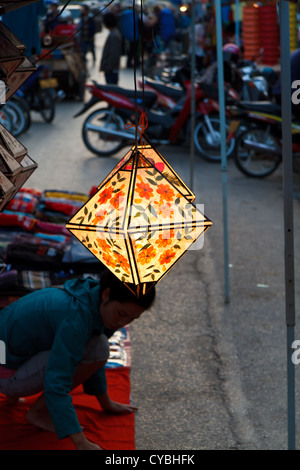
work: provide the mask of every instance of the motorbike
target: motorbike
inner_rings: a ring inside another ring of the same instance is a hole
[[[264,101],[270,99],[270,89],[272,84],[271,82],[274,78],[259,70],[255,62],[250,61],[241,61],[238,67],[237,67],[243,83],[240,93],[240,99],[246,101]],[[189,61],[163,67],[157,70],[149,76],[146,73],[146,79],[148,80],[155,81],[179,88],[182,87],[182,76],[191,77],[190,60]],[[201,71],[195,71],[195,81],[200,81],[206,69],[203,68]]]
[[[34,73],[22,86],[19,90],[16,95],[22,98],[27,102],[29,109],[40,113],[45,122],[49,123],[52,122],[55,116],[55,103],[57,96],[56,90],[58,83],[56,78],[51,77],[51,69],[44,65],[40,65]]]
[[[137,91],[125,89],[114,85],[100,85],[94,81],[86,86],[91,95],[90,101],[73,117],[77,117],[83,114],[97,103],[103,101],[107,103],[108,107],[98,109],[89,114],[83,123],[82,132],[82,138],[87,148],[93,153],[99,156],[109,156],[115,154],[123,147],[135,141],[135,130],[125,129],[126,123],[135,124],[136,114],[146,113],[148,124],[145,134],[146,139],[154,144],[164,144],[177,145],[189,142],[191,129],[190,125],[191,111],[191,85],[189,81],[184,82],[185,94],[172,109],[168,109],[163,111],[154,109],[157,102],[157,93],[153,91]],[[203,158],[211,162],[220,161],[220,133],[219,106],[217,101],[208,97],[202,88],[196,84],[195,89],[196,112],[195,117],[194,142],[196,150]],[[228,158],[232,153],[235,145],[235,139],[231,138],[226,149]]]
[[[240,65],[239,69],[243,83],[243,87],[241,93],[241,99],[244,101],[264,101],[269,99],[269,86],[267,80],[260,72],[257,67],[255,63],[250,61],[245,61],[247,62]]]
[[[170,84],[165,83],[148,77],[144,77],[144,79],[139,79],[138,82],[139,88],[144,87],[145,90],[150,91],[156,93],[157,98],[153,106],[153,109],[162,111],[174,109],[176,105],[180,102],[184,102],[185,96],[185,90],[183,86],[178,86]]]
[[[282,160],[282,127],[281,109],[280,105],[267,101],[265,102],[242,102],[238,103],[230,109],[231,114],[228,139],[235,138],[236,142],[233,158],[236,165],[239,170],[248,177],[261,178],[267,177],[275,172]],[[300,122],[292,121],[292,139],[293,161],[294,172],[299,174],[300,168]],[[243,131],[236,135],[237,130],[242,126],[245,127]]]

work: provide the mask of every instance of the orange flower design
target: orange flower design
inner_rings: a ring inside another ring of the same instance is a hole
[[[100,211],[96,213],[94,218],[91,222],[92,225],[102,224],[100,223],[104,220],[107,213],[108,212],[104,210],[100,210]]]
[[[160,234],[158,240],[156,240],[155,244],[158,245],[159,248],[163,248],[168,246],[168,245],[172,244],[174,236],[174,230],[170,230],[170,231],[167,230]]]
[[[106,240],[100,238],[96,238],[96,241],[98,245],[100,251],[104,251],[106,252],[111,250],[111,246],[108,244]]]
[[[103,204],[105,203],[110,199],[112,195],[113,189],[112,187],[106,187],[99,195],[98,203]]]
[[[171,201],[173,200],[175,195],[174,191],[169,185],[165,184],[159,184],[157,190],[156,190],[159,195],[160,193],[161,200],[167,201]]]
[[[170,249],[168,250],[167,250],[159,257],[159,261],[161,265],[170,263],[173,259],[175,257],[176,253],[174,250]]]
[[[141,198],[144,198],[148,200],[152,197],[153,197],[153,190],[148,183],[143,183],[137,183],[136,186],[136,190]]]
[[[120,206],[124,200],[125,193],[122,191],[118,191],[120,192],[115,193],[111,199],[110,198],[110,203],[114,208],[118,210]]]
[[[138,256],[138,262],[143,265],[148,264],[156,255],[156,251],[153,246],[150,246],[150,247],[141,251]]]
[[[111,257],[111,255],[104,253],[102,253],[102,259],[105,264],[109,267],[109,266],[113,268],[114,270],[116,267],[116,263],[115,259]]]
[[[120,254],[117,254],[115,258],[116,264],[116,265],[120,265],[118,267],[122,268],[125,272],[129,273],[130,271],[130,266],[128,261],[127,258]]]

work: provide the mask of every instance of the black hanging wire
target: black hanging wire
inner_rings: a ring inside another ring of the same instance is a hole
[[[137,94],[137,76],[136,78],[137,70],[137,50],[138,52],[137,43],[137,21],[136,11],[135,0],[133,0],[133,15],[134,37],[134,45],[133,49],[134,55],[134,80],[135,102],[135,139],[136,149],[138,145],[138,126],[139,124],[138,119],[138,115]]]
[[[144,88],[144,54],[143,37],[141,39],[141,56],[142,78],[142,113],[139,120],[138,117],[137,90],[137,80],[136,76],[137,72],[138,43],[137,34],[137,23],[138,17],[136,13],[135,0],[133,0],[133,15],[134,37],[134,81],[135,103],[135,125],[125,125],[125,128],[135,127],[135,143],[137,149],[138,143],[138,132],[140,136],[141,145],[143,148],[143,133],[147,126],[148,125],[145,111]],[[143,0],[141,0],[141,15],[140,24],[141,22],[140,34],[143,36]]]
[[[60,11],[56,16],[55,18],[58,18],[60,15],[61,17],[61,15],[72,0],[68,0],[64,5],[62,9]]]
[[[71,35],[67,37],[61,41],[55,46],[48,50],[45,54],[38,58],[34,61],[31,63],[35,64],[39,62],[48,56],[58,48],[69,41],[85,28],[95,17],[101,13],[115,1],[116,0],[111,0],[109,3],[99,10],[86,21],[84,22],[82,26],[78,29]],[[56,18],[60,16],[64,10],[68,5],[71,1],[72,0],[68,0],[62,9],[56,17]]]
[[[144,95],[145,91],[144,86],[144,40],[143,42],[144,34],[144,23],[143,4],[143,0],[141,0],[140,22],[141,26],[141,63],[142,83],[142,99],[143,111],[145,114],[145,102]]]

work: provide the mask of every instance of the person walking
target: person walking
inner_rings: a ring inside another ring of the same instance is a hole
[[[122,36],[118,28],[118,18],[114,13],[108,12],[103,17],[103,23],[105,27],[109,30],[109,34],[105,42],[102,54],[100,65],[100,71],[104,72],[107,85],[108,84],[118,84],[119,76],[120,60],[122,53]]]
[[[96,27],[95,22],[93,18],[87,5],[82,5],[82,11],[80,17],[80,24],[79,28],[82,28],[80,36],[80,43],[84,61],[86,64],[86,56],[88,52],[91,52],[94,65],[96,60],[95,49],[95,39]]]

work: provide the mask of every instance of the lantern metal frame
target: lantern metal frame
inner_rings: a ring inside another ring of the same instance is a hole
[[[136,296],[143,295],[161,279],[196,241],[213,223],[191,203],[196,198],[193,194],[164,158],[148,143],[147,145],[133,146],[97,188],[97,192],[80,208],[65,227],[124,283]],[[163,221],[159,220],[155,209],[150,184],[154,187],[159,182],[159,188],[164,187],[172,196],[175,210],[169,210],[174,214],[177,208],[177,217],[172,221],[167,218]],[[115,191],[116,196],[120,190],[117,186],[126,180],[126,196],[122,194],[125,207],[119,212],[109,211],[109,206],[97,204],[103,199],[102,195],[106,192],[111,195]],[[149,187],[149,191],[137,205],[135,201],[138,191],[137,186],[145,173],[147,182],[145,188]],[[160,246],[164,246],[164,239],[163,234],[167,231],[175,236],[165,242],[166,250],[154,249],[154,238]],[[97,212],[102,206],[102,212],[111,215],[112,219],[105,215],[97,224]],[[113,253],[123,261],[123,265],[113,262]],[[154,259],[153,264],[147,267],[147,251],[142,250],[148,250],[149,259]],[[165,257],[168,267],[162,264],[163,253],[168,253]],[[163,269],[158,268],[158,256]],[[172,245],[172,254],[168,248],[168,244]],[[123,266],[128,268],[126,273]],[[98,248],[104,244],[105,248]],[[111,257],[107,256],[110,251]]]

